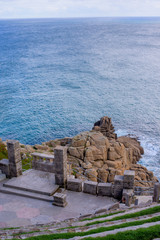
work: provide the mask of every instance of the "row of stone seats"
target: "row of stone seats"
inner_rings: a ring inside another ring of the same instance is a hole
[[[99,183],[87,180],[83,182],[81,179],[69,179],[67,182],[67,189],[73,191],[79,192],[83,191],[85,193],[94,194],[92,195],[107,196],[112,196],[112,184],[110,183]]]
[[[88,181],[88,180],[83,182],[81,179],[68,179],[67,184],[67,189],[73,191],[81,192],[82,191],[86,193],[93,194],[93,195],[106,196],[110,197],[113,196],[116,198],[121,198],[123,189],[133,189],[134,187],[134,181],[135,173],[136,172],[127,170],[124,172],[124,176],[115,175],[114,184],[110,183],[96,183],[98,182]]]

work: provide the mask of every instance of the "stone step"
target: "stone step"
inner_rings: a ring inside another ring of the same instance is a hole
[[[116,221],[111,223],[107,223],[107,226],[106,223],[97,224],[92,226],[79,228],[76,228],[75,232],[84,232],[106,226],[109,227],[114,225],[115,226],[125,222],[131,222],[135,221],[144,220],[157,216],[159,216],[159,214],[157,213],[153,214],[151,216],[147,215],[136,218],[132,218],[125,221],[123,220]],[[42,226],[37,229],[37,227],[36,226],[36,231],[34,234],[34,236],[38,236],[42,234],[43,231],[43,234],[48,234],[47,232],[49,229],[50,233],[64,233],[69,232],[72,230],[70,229],[64,229],[71,226],[71,222],[67,224],[67,223],[62,222],[58,224],[59,225],[55,224],[51,225],[47,227],[46,226]],[[23,229],[23,233],[24,232],[27,234],[23,234],[24,239],[25,238],[30,237],[30,233],[26,233],[28,232],[32,232],[32,228],[34,229],[35,232],[35,227],[34,225],[31,229],[31,227]],[[18,233],[16,234],[21,235],[22,231],[22,229],[16,229],[10,231],[10,235],[14,234],[12,233]],[[3,234],[3,230],[0,234],[2,236]],[[62,230],[58,230],[61,228],[63,228]],[[77,223],[78,225],[78,222]],[[9,232],[8,233],[9,235]]]
[[[122,213],[118,213],[116,214],[111,216],[103,217],[103,216],[97,219],[88,220],[84,221],[80,221],[77,225],[77,222],[73,222],[72,226],[83,226],[87,224],[87,223],[91,223],[97,221],[101,221],[106,220],[106,221],[113,218],[118,216],[122,216],[127,214],[134,213],[150,208],[152,208],[156,206],[160,206],[160,204],[152,204],[151,206],[143,207],[124,210],[126,211]],[[118,210],[120,211],[123,209]],[[99,216],[101,216],[100,214]]]
[[[13,186],[9,184],[7,183],[9,182],[3,184],[4,187],[10,189],[8,188],[12,189],[19,190],[27,192],[30,192],[42,195],[50,196],[54,194],[59,188],[59,187],[58,185],[54,185],[54,187],[52,191],[53,192],[49,192],[44,190],[41,190],[43,191],[34,189],[28,187],[28,188],[25,187]]]
[[[129,227],[117,229],[109,231],[99,233],[93,234],[92,234],[85,236],[80,237],[80,236],[72,238],[69,238],[73,240],[85,239],[86,237],[88,238],[92,238],[97,239],[101,237],[104,237],[108,235],[116,234],[120,232],[123,232],[132,230],[132,231],[142,228],[148,228],[152,226],[159,225],[160,227],[160,221],[156,222],[150,223],[148,223],[136,226]]]
[[[67,230],[67,226],[63,227],[64,226],[60,227],[55,227],[50,226],[49,230],[54,233],[59,233],[59,232],[63,233],[72,232],[70,231],[77,232],[87,232],[91,230],[94,230],[98,228],[105,227],[117,226],[124,223],[135,222],[136,224],[136,221],[151,219],[152,218],[160,215],[160,214],[156,213],[152,215],[147,215],[139,217],[127,219],[125,221],[124,219],[112,222],[108,223],[110,222],[101,223],[89,226],[78,227],[74,229],[73,229],[68,228]],[[70,227],[73,225],[71,224],[67,225]],[[60,230],[58,229],[63,228]],[[78,221],[77,224],[78,226]],[[37,234],[38,236],[38,231]]]
[[[44,229],[36,229],[36,232],[30,233],[31,231],[31,229],[26,229],[22,231],[23,230],[12,230],[12,232],[14,232],[10,235],[9,233],[7,234],[11,236],[12,236],[14,235],[11,235],[16,233],[18,237],[19,234],[20,239],[23,239],[34,236],[47,235],[59,233],[66,233],[66,231],[62,230],[63,231],[59,231],[53,230],[51,226]],[[70,239],[82,239],[88,237],[95,237],[93,238],[98,239],[98,237],[103,237],[110,234],[115,234],[120,231],[121,232],[129,230],[136,230],[136,229],[144,227],[145,228],[156,225],[159,225],[160,223],[160,221],[156,222],[150,223],[148,223],[136,226],[128,227],[120,229],[117,228],[117,229],[109,231],[102,232],[97,234],[94,234],[86,235],[82,237],[78,236]],[[84,229],[84,231],[80,231],[80,232],[89,231],[89,228],[88,230]],[[26,234],[21,235],[23,231]],[[113,226],[114,224],[113,225],[111,224],[110,226]],[[0,235],[3,236],[3,235],[4,234]]]
[[[55,184],[55,178],[54,174],[36,170],[32,169],[25,171],[22,176],[11,178],[8,182],[4,183],[4,187],[11,188],[19,190],[31,192],[39,194],[51,196],[58,190],[59,186]]]
[[[31,198],[39,200],[41,200],[49,202],[53,202],[53,196],[49,196],[37,193],[31,192],[26,191],[12,188],[6,187],[1,187],[0,190],[1,193],[11,194],[19,196]]]
[[[24,227],[17,229],[13,229],[7,230],[7,235],[14,238],[16,236],[13,236],[15,233],[19,235],[21,240],[32,236],[29,232],[34,232],[33,236],[45,235],[46,234],[56,233],[60,232],[63,233],[67,231],[65,229],[59,230],[57,229],[71,227],[73,219],[69,220],[69,218],[66,222],[66,220],[61,222],[55,222],[48,225],[50,226],[46,226],[46,224],[39,226],[35,226],[35,225],[27,227],[24,228]],[[87,231],[92,229],[101,227],[106,226],[111,226],[126,222],[128,222],[140,220],[154,217],[158,215],[160,215],[159,213],[154,213],[156,214],[142,216],[137,218],[132,218],[125,221],[123,220],[118,220],[106,225],[105,223],[99,224],[92,226],[88,227],[88,229],[87,230],[84,226],[82,229],[76,229],[76,233],[78,231],[82,232]],[[5,239],[6,234],[6,230],[1,230],[0,233],[1,239]],[[79,223],[78,219],[74,219],[78,226],[80,222]],[[125,213],[133,212],[133,210],[127,210]],[[25,232],[26,234],[21,235],[22,232]],[[71,229],[68,229],[67,232],[70,232]],[[116,216],[120,214],[118,214],[113,216],[111,217],[114,217]],[[156,226],[157,222],[156,222],[152,224],[155,224]],[[76,237],[76,239],[79,239],[79,237]],[[140,210],[144,209],[145,208],[141,208]],[[140,225],[139,227],[143,226],[144,225]],[[115,231],[116,233],[116,229],[112,231]],[[35,232],[34,233],[35,229],[37,232]],[[134,227],[133,225],[132,229]],[[2,237],[3,235],[4,237],[4,238]],[[107,234],[108,236],[108,231]]]
[[[1,173],[0,174],[0,182],[6,179],[6,175]]]

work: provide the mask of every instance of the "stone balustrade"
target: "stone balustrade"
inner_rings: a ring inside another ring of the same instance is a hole
[[[55,168],[54,157],[53,153],[52,155],[39,153],[35,152],[36,153],[32,153],[33,160],[32,161],[32,167],[33,169],[47,172],[55,173]]]

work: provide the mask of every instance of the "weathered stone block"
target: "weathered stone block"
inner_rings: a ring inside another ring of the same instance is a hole
[[[125,205],[129,207],[129,205],[130,207],[133,201],[134,194],[133,189],[123,189],[123,195],[122,200],[125,204]]]
[[[95,195],[97,194],[97,182],[90,181],[86,181],[84,182],[83,191],[85,193],[87,193]]]
[[[119,199],[123,198],[122,197],[123,185],[123,181],[124,177],[120,175],[116,175],[114,179],[114,191],[113,192],[114,198]]]
[[[67,204],[66,198],[66,194],[62,193],[55,193],[53,197],[54,197],[53,205],[55,205],[61,207],[65,207]]]
[[[134,181],[135,175],[135,171],[129,170],[125,170],[124,175],[124,188],[127,189],[133,189],[134,187]]]
[[[114,184],[117,185],[123,186],[124,177],[120,175],[116,175],[114,179]]]
[[[159,202],[160,194],[160,183],[155,183],[154,188],[154,192],[153,201],[155,202]]]
[[[67,182],[67,189],[72,191],[81,192],[82,190],[82,180],[80,179],[69,179]]]
[[[98,183],[97,190],[99,196],[107,196],[111,197],[112,195],[112,183]]]

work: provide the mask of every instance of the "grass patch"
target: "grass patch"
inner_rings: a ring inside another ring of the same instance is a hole
[[[160,212],[160,206],[156,206],[156,207],[146,209],[138,212],[127,214],[120,216],[115,217],[111,219],[96,221],[89,223],[88,223],[84,226],[89,226],[101,223],[115,221],[119,220],[132,218],[146,215],[150,214],[154,214],[155,213]]]
[[[28,234],[36,233],[37,232],[41,232],[37,230],[28,232],[17,233],[13,233],[12,236],[18,236]],[[44,231],[45,231],[45,230],[44,229]]]
[[[22,167],[23,171],[24,171],[28,170],[32,168],[31,165],[32,167],[32,163],[33,157],[32,157],[28,155],[27,155],[25,159],[22,160]]]
[[[114,215],[121,213],[124,213],[126,211],[117,211],[117,212],[106,214],[97,216],[90,218],[86,218],[79,221],[95,220],[93,219],[103,218]]]
[[[1,141],[0,144],[0,160],[8,158],[8,154],[7,150],[5,146]]]
[[[148,228],[142,228],[140,229],[127,231],[118,233],[114,235],[110,235],[103,237],[99,237],[95,239],[104,240],[136,240],[140,240],[138,239],[145,240],[153,240],[155,238],[159,238],[160,236],[160,225],[156,225]],[[96,238],[88,237],[90,238],[85,238],[85,240],[92,240]],[[48,240],[50,239],[46,238],[44,239]]]
[[[2,230],[9,230],[20,229],[20,227],[12,227],[10,228],[0,228],[0,232]]]
[[[28,240],[34,240],[34,239],[38,240],[49,239],[47,240],[58,239],[68,239],[72,238],[76,236],[86,236],[92,234],[100,233],[102,232],[109,231],[122,228],[128,227],[142,225],[140,224],[155,222],[160,221],[160,216],[159,216],[149,219],[141,220],[132,222],[124,223],[117,225],[115,225],[107,227],[102,227],[95,229],[90,230],[85,232],[76,232],[70,233],[72,232],[66,233],[60,233],[48,235],[44,235],[26,238]]]

